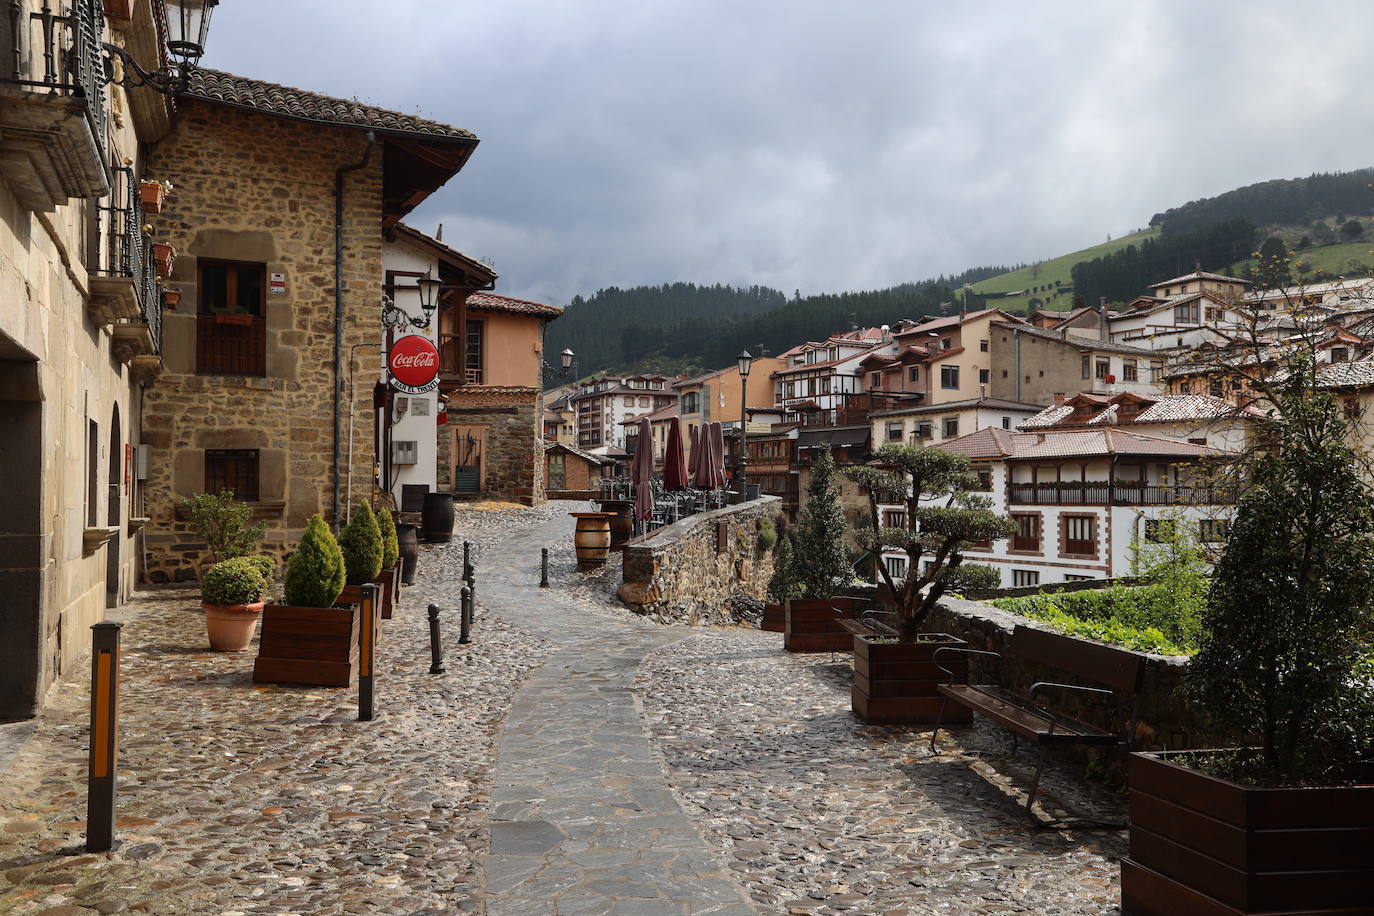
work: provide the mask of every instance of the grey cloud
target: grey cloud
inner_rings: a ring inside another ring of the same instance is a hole
[[[754,283],[813,291],[884,286],[975,266],[1051,256],[1141,227],[1155,211],[1252,181],[1374,164],[1359,72],[1374,6],[1358,1],[1311,4],[1156,2],[835,3],[820,0],[440,3],[416,0],[268,3],[264,0],[228,0],[216,15],[208,65],[434,117],[475,131],[483,141],[467,168],[412,216],[425,229],[444,222],[446,242],[496,261],[504,292],[560,303],[605,286],[684,280]]]

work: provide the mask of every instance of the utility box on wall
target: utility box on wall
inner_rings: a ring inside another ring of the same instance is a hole
[[[391,461],[393,465],[416,465],[418,461],[418,448],[416,440],[398,440],[392,442],[392,450]]]

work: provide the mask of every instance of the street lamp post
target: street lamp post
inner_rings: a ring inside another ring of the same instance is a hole
[[[147,86],[160,93],[171,95],[186,91],[204,53],[211,15],[220,0],[165,0],[166,51],[171,63],[151,71],[144,70],[129,52],[118,45],[106,42],[101,45],[107,59],[105,80],[129,88]],[[115,68],[107,63],[118,59],[124,72],[116,79]]]
[[[742,392],[740,438],[740,449],[738,459],[738,469],[737,480],[739,501],[744,503],[747,499],[747,383],[753,357],[748,350],[744,350],[737,358],[737,368],[741,378]]]

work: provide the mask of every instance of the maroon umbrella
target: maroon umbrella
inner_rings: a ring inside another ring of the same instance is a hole
[[[700,464],[700,450],[699,427],[693,424],[690,428],[690,445],[688,459],[687,471],[690,483],[695,484]]]
[[[665,489],[669,491],[679,491],[687,489],[689,482],[687,468],[683,458],[681,427],[679,419],[675,417],[670,420],[663,464],[663,476]]]
[[[639,521],[648,521],[653,517],[654,503],[653,488],[654,448],[650,421],[646,417],[641,419],[636,449],[632,464],[632,483],[634,492],[635,516]]]
[[[723,432],[720,422],[714,422],[703,428],[700,442],[701,450],[697,473],[697,487],[704,489],[716,489],[724,485]]]

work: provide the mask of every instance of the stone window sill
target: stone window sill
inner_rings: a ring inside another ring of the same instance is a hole
[[[280,518],[285,512],[286,500],[273,500],[245,501],[253,510],[252,519],[257,520]],[[191,515],[178,501],[174,514],[175,519],[179,521],[191,521]]]
[[[121,526],[86,527],[83,532],[83,557],[88,557],[92,555],[101,547],[118,535],[121,531]]]

